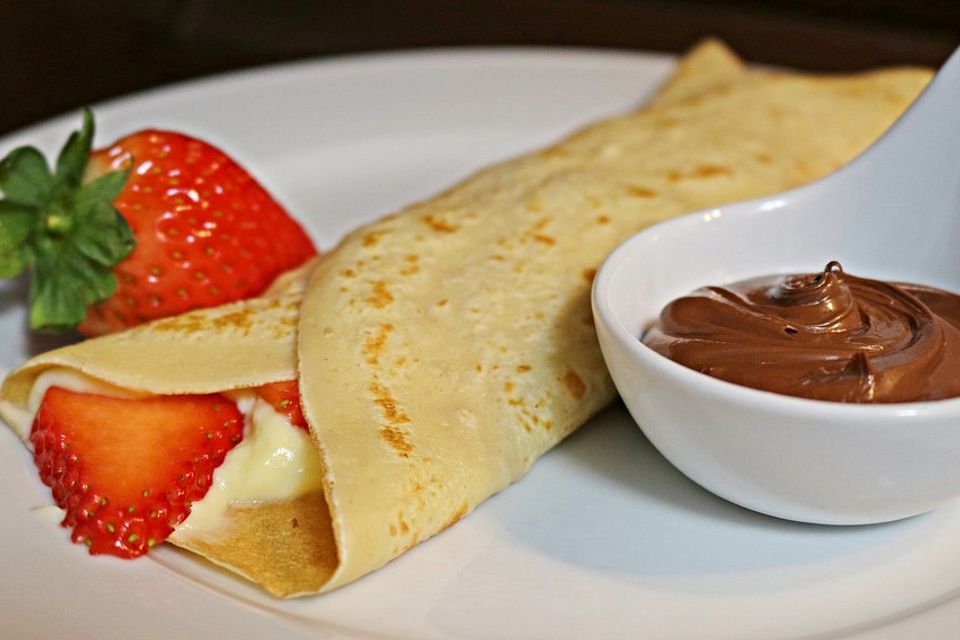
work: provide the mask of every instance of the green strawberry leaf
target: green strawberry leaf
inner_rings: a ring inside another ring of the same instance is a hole
[[[34,208],[6,201],[0,200],[0,278],[13,278],[21,272],[26,264],[23,243],[31,231],[36,215]]]
[[[37,216],[36,209],[30,206],[4,200],[0,200],[0,237],[4,237],[8,242],[18,245],[26,239],[31,231]]]
[[[75,196],[76,207],[81,211],[90,204],[100,201],[112,202],[121,192],[129,177],[129,169],[109,172],[81,186]]]
[[[0,162],[0,190],[5,198],[0,201],[0,277],[14,277],[26,268],[32,275],[30,295],[30,324],[33,329],[62,330],[73,328],[86,317],[88,306],[107,299],[115,293],[118,284],[111,268],[131,252],[135,243],[133,232],[113,203],[129,178],[129,171],[114,171],[83,185],[94,132],[93,116],[85,109],[81,129],[72,133],[58,156],[55,175],[51,173],[41,153],[33,147],[17,148]]]
[[[116,291],[116,280],[111,270],[93,262],[84,256],[70,242],[63,241],[49,244],[42,253],[42,258],[36,260],[30,295],[30,324],[33,328],[50,331],[61,331],[71,329],[80,323],[86,315],[87,306],[111,296]]]
[[[73,284],[73,279],[63,268],[60,258],[47,256],[45,260],[38,260],[35,266],[30,291],[30,327],[54,331],[63,330],[76,325],[83,320],[84,315],[77,310],[83,309],[84,294]]]
[[[0,189],[3,193],[6,200],[39,208],[43,207],[49,200],[56,185],[55,179],[51,174],[44,158],[40,151],[33,147],[20,147],[9,153],[0,163]]]
[[[12,278],[20,274],[23,270],[25,266],[25,261],[21,252],[12,251],[3,254],[0,258],[0,278]]]
[[[112,267],[129,254],[135,245],[135,238],[128,224],[115,208],[108,203],[101,203],[88,210],[87,218],[81,226],[77,228],[73,235],[74,244],[81,254],[105,267]]]
[[[82,254],[103,266],[111,268],[131,252],[136,242],[131,227],[111,203],[123,188],[128,178],[129,171],[115,171],[106,174],[82,187],[77,193],[74,203],[76,209],[77,223],[72,234],[74,243]]]
[[[83,121],[81,129],[72,133],[62,149],[57,160],[56,176],[60,184],[67,189],[74,190],[81,185],[88,158],[90,154],[94,132],[93,116],[89,109],[83,109]]]

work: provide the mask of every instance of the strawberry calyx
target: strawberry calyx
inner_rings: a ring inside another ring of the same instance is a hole
[[[13,278],[25,271],[31,275],[29,321],[32,329],[62,332],[76,327],[85,317],[88,305],[105,300],[115,293],[117,285],[112,268],[132,251],[135,240],[129,225],[112,203],[129,178],[129,170],[111,171],[85,183],[84,178],[94,135],[93,115],[84,109],[81,129],[71,134],[60,152],[53,173],[39,150],[31,146],[16,147],[0,163],[0,278]]]

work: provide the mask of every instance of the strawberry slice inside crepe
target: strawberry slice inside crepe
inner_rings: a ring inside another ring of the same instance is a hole
[[[127,558],[137,557],[164,540],[191,514],[192,505],[203,498],[214,483],[214,472],[224,461],[226,456],[243,438],[244,418],[234,402],[220,394],[120,398],[74,391],[55,386],[45,392],[29,437],[42,482],[51,487],[55,504],[66,512],[62,524],[72,529],[72,540],[88,545],[91,554],[105,553]],[[290,426],[305,429],[296,379],[263,385],[254,391],[289,421]]]
[[[52,488],[54,500],[65,512],[63,525],[73,528],[72,540],[86,544],[93,554],[107,553],[123,557],[141,556],[153,545],[166,539],[176,526],[188,516],[191,504],[204,496],[211,485],[213,473],[227,454],[242,439],[243,419],[233,402],[220,395],[190,395],[127,399],[68,391],[57,386],[47,390],[34,422],[30,438],[42,481]]]

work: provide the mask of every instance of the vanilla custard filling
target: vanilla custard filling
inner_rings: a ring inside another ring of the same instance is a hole
[[[285,415],[278,412],[251,389],[224,392],[234,402],[244,417],[244,435],[242,441],[227,453],[223,462],[214,472],[211,486],[205,496],[192,504],[189,515],[170,536],[171,541],[215,538],[229,526],[228,510],[233,506],[252,506],[259,503],[289,499],[322,489],[322,469],[319,455],[307,431],[292,425]],[[76,392],[101,394],[115,397],[132,398],[143,396],[94,379],[69,369],[53,368],[45,371],[38,377],[30,394],[27,410],[14,427],[25,440],[46,392],[52,385]]]

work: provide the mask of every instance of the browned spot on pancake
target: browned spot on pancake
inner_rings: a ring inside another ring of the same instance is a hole
[[[436,306],[441,307],[443,307],[447,305],[449,301],[449,300],[445,298],[440,300],[436,303]]]
[[[531,425],[541,426],[547,431],[551,430],[553,422],[549,421],[544,421],[535,413],[528,409],[524,409],[520,412],[528,420],[523,421],[525,426]]]
[[[227,329],[237,329],[245,332],[249,332],[253,325],[254,316],[253,309],[248,308],[244,308],[237,311],[218,316],[212,319],[213,328],[218,330]]]
[[[567,157],[569,154],[565,148],[558,146],[553,146],[540,151],[539,155],[544,158],[560,158]]]
[[[299,526],[299,520],[296,518],[292,518],[291,521],[291,527],[294,528],[298,528]]]
[[[401,512],[398,516],[399,524],[399,530],[401,534],[405,534],[409,533],[410,529]]]
[[[404,257],[404,262],[407,264],[400,271],[401,275],[412,275],[418,273],[420,269],[418,263],[419,259],[418,255],[411,254]]]
[[[517,372],[520,373],[525,373],[530,371],[531,370],[531,366],[526,364],[521,364],[516,367]]]
[[[532,237],[534,241],[550,246],[551,246],[556,244],[556,240],[550,236],[543,234],[534,234]]]
[[[610,224],[610,217],[606,215],[601,215],[596,218],[596,223],[600,225],[605,225]]]
[[[459,226],[431,214],[427,214],[422,217],[421,220],[435,231],[439,233],[451,233],[456,232],[459,228]]]
[[[707,164],[705,165],[698,165],[693,172],[691,176],[698,178],[706,178],[722,176],[729,176],[733,173],[732,169],[726,166],[720,165]]]
[[[492,260],[500,262],[505,262],[506,258],[504,256],[497,254],[495,254],[491,256]]]
[[[461,505],[447,520],[440,528],[440,531],[446,530],[461,520],[467,514],[469,506],[465,500]]]
[[[274,340],[281,341],[293,336],[298,323],[298,319],[294,317],[283,317],[272,327],[271,334]]]
[[[589,283],[592,283],[596,275],[597,270],[593,268],[589,268],[583,270],[581,275],[584,280]]]
[[[643,198],[652,198],[656,196],[656,192],[648,188],[640,186],[633,185],[628,188],[628,192],[633,196]]]
[[[687,179],[705,179],[733,175],[732,169],[722,165],[705,164],[697,166],[691,170],[685,173],[677,170],[671,170],[666,175],[668,181],[672,182],[676,182]]]
[[[515,388],[515,387],[514,383],[507,381],[504,385],[504,391],[507,393],[512,393]]]
[[[206,322],[196,314],[191,313],[181,316],[177,316],[152,323],[151,328],[158,331],[190,334],[195,333],[207,328]]]
[[[773,158],[769,154],[765,153],[756,153],[756,158],[760,163],[765,164],[770,164],[773,162]]]
[[[390,425],[409,423],[410,419],[397,405],[397,403],[388,389],[377,381],[375,380],[371,383],[369,388],[374,397],[374,402],[379,406],[384,417]]]
[[[384,308],[393,302],[394,298],[387,288],[386,282],[380,280],[371,282],[372,288],[372,294],[364,300],[374,307],[380,309]]]
[[[385,231],[371,231],[362,236],[361,241],[363,247],[371,247],[376,246],[379,242],[380,238],[384,235]]]
[[[479,363],[478,362],[475,366],[475,370],[478,372],[482,372],[482,365]]]
[[[397,528],[392,524],[388,525],[388,529],[390,536],[396,536],[397,534]]]
[[[407,439],[405,432],[398,428],[393,426],[383,426],[380,430],[380,438],[393,448],[400,457],[409,458],[414,449]]]
[[[393,324],[385,323],[380,325],[375,333],[367,338],[364,344],[363,352],[366,362],[371,365],[375,366],[379,364],[379,360],[385,349],[389,333],[393,331]]]
[[[348,268],[341,271],[340,275],[347,278],[352,278],[356,276],[356,272],[352,269]]]
[[[567,369],[563,377],[563,382],[567,390],[574,399],[579,400],[584,397],[586,390],[586,385],[578,374],[573,369]]]

